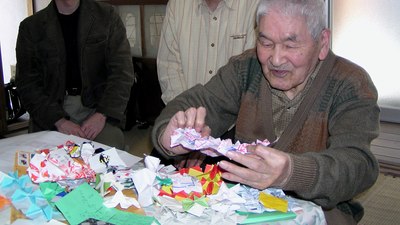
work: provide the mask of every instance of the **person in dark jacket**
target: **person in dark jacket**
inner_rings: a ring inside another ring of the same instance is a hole
[[[53,0],[46,8],[25,19],[20,24],[16,48],[17,62],[16,85],[21,97],[22,103],[30,114],[30,132],[45,130],[57,130],[62,133],[69,134],[96,141],[121,149],[125,148],[123,133],[119,126],[124,119],[124,114],[134,79],[134,75],[130,52],[130,48],[126,35],[126,30],[116,10],[110,5],[89,0]]]

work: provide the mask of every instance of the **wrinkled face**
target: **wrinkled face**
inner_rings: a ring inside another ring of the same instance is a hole
[[[257,46],[257,53],[264,75],[272,87],[279,90],[284,91],[287,96],[292,99],[295,96],[304,88],[309,74],[313,71],[319,59],[322,60],[326,57],[329,49],[329,31],[324,30],[317,41],[313,40],[309,31],[304,17],[296,16],[292,17],[283,15],[277,12],[273,12],[260,18]]]

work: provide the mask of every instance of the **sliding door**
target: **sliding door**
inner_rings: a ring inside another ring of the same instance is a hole
[[[380,120],[400,123],[400,71],[398,67],[400,63],[400,59],[399,55],[400,49],[400,0],[330,0],[330,24],[332,31],[332,48],[335,53],[349,59],[363,67],[371,76],[378,90],[379,96],[379,105],[382,111]]]

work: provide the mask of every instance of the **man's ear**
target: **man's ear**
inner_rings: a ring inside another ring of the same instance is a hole
[[[319,55],[319,60],[324,60],[328,54],[330,47],[330,37],[331,33],[329,29],[325,29],[321,32],[320,39],[320,47],[321,47]]]

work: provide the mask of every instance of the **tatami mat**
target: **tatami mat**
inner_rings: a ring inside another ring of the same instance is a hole
[[[363,218],[359,224],[362,225],[391,225],[400,224],[400,178],[389,175],[380,174],[376,183],[366,192],[360,195],[357,199],[361,202],[365,209],[365,213]]]

